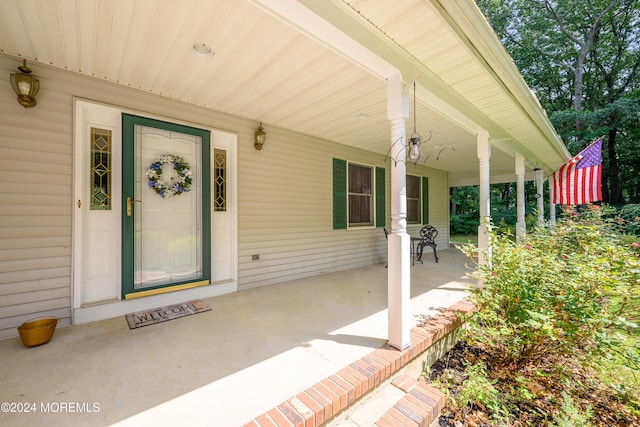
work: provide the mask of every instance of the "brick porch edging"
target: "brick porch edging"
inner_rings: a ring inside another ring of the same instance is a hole
[[[475,307],[467,301],[460,301],[441,313],[427,320],[423,325],[413,328],[410,333],[410,347],[402,352],[386,344],[316,384],[247,423],[243,427],[312,427],[321,426],[349,407],[399,371],[403,367],[424,352],[431,346],[459,327],[462,323],[457,314],[458,312],[471,313]],[[413,408],[417,402],[402,402],[409,395],[421,402],[421,410],[429,414],[430,421],[426,424],[416,422],[411,425],[428,425],[433,420],[438,418],[444,404],[444,395],[432,387],[416,382],[401,400],[388,411],[397,411],[399,419],[412,419],[411,412],[398,410],[397,406]]]
[[[378,419],[373,426],[378,427],[426,427],[434,425],[438,419],[443,408],[445,396],[441,391],[427,384],[423,378],[417,379],[411,375],[405,374],[393,380],[392,384],[396,387],[405,392],[405,395]]]

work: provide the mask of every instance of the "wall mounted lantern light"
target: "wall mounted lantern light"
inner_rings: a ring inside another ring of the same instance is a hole
[[[255,132],[254,140],[255,138],[254,146],[256,150],[261,150],[263,145],[265,142],[266,138],[266,134],[262,126],[261,122],[259,127]]]
[[[40,89],[40,84],[38,79],[30,74],[32,72],[26,64],[26,59],[23,60],[23,65],[17,68],[22,72],[20,73],[11,74],[10,79],[12,87],[15,92],[18,96],[18,101],[23,107],[27,108],[34,107],[37,103],[35,97]]]

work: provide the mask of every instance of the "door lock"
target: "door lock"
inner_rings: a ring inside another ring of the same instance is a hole
[[[127,206],[126,210],[127,212],[127,216],[132,216],[133,210],[133,204],[136,202],[141,202],[141,200],[137,200],[132,198],[133,197],[127,197]]]

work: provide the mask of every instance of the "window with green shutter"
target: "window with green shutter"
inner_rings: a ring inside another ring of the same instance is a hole
[[[333,159],[333,229],[344,229],[351,227],[371,226],[384,227],[386,222],[385,183],[385,169],[376,167],[353,163],[340,159]]]

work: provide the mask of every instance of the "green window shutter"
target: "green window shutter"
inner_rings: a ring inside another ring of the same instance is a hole
[[[333,158],[333,229],[347,229],[347,169],[345,160],[337,159]]]
[[[429,224],[429,186],[428,177],[422,177],[422,222],[424,225]]]
[[[375,184],[376,188],[376,227],[385,227],[386,223],[386,211],[385,196],[386,192],[385,185],[385,168],[376,167],[376,180]]]

